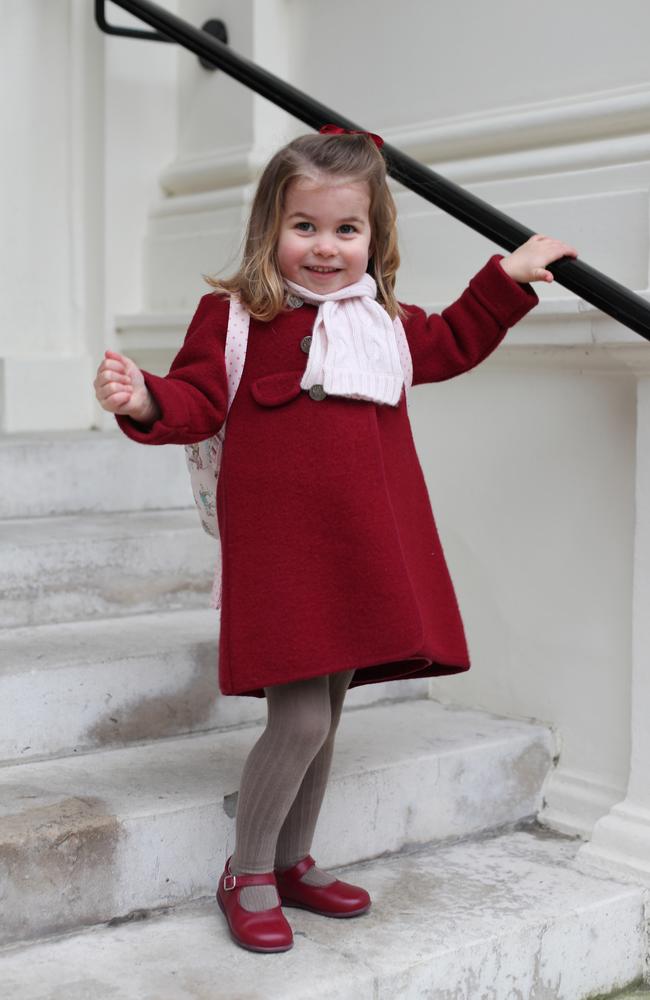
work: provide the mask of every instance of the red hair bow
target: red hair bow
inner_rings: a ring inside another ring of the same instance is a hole
[[[366,135],[374,142],[378,149],[382,148],[384,144],[384,140],[379,135],[362,130],[357,130],[340,127],[334,124],[325,124],[319,130],[319,134],[355,134]]]

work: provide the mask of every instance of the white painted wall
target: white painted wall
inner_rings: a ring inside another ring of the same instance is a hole
[[[576,787],[590,781],[595,804],[584,803],[584,824],[625,794],[629,763],[632,565],[634,512],[635,424],[634,379],[629,376],[541,370],[514,372],[488,362],[463,377],[416,392],[412,415],[416,440],[465,622],[473,667],[465,674],[431,682],[433,696],[485,708],[493,712],[544,720],[558,727],[562,746],[561,763]]]
[[[492,115],[495,109],[534,102],[565,101],[573,95],[647,82],[647,32],[649,12],[642,0],[623,0],[617,6],[585,0],[548,0],[542,9],[513,0],[488,5],[481,0],[465,0],[457,4],[426,3],[421,0],[379,0],[351,3],[341,0],[288,0],[292,36],[290,44],[292,81],[326,103],[344,101],[348,116],[359,119],[366,127],[400,129],[408,123],[476,114]]]

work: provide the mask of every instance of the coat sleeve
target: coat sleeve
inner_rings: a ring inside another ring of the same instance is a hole
[[[470,370],[486,358],[499,345],[507,330],[522,318],[540,301],[531,285],[518,283],[505,272],[499,262],[504,256],[496,253],[470,281],[468,286],[457,300],[439,314],[427,315],[421,307],[402,304],[407,313],[403,322],[413,361],[413,385],[443,381]]]
[[[202,297],[189,326],[182,346],[174,359],[166,376],[161,377],[142,369],[146,385],[160,408],[161,416],[151,424],[143,424],[128,416],[114,414],[119,428],[132,440],[145,444],[191,444],[210,437],[218,432],[227,417],[228,384],[225,363],[225,343],[227,330],[229,306],[228,300],[209,293]]]

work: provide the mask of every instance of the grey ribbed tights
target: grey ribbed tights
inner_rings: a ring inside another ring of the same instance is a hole
[[[238,797],[236,819],[236,844],[230,867],[234,874],[270,872],[273,868],[289,868],[310,852],[315,829],[330,771],[335,737],[346,692],[354,674],[354,669],[315,678],[266,687],[267,713],[266,728],[251,750],[243,768]],[[238,899],[245,910],[258,911],[279,905],[279,898],[274,885],[244,887]],[[303,876],[303,881],[318,885],[330,884],[334,877],[314,867]]]

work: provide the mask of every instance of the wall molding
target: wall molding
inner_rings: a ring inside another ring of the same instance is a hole
[[[257,173],[250,145],[239,145],[217,150],[213,153],[191,158],[181,158],[173,162],[163,169],[159,176],[159,183],[164,193],[171,196],[217,191],[223,188],[236,188],[252,181]]]
[[[598,820],[594,827],[592,840],[580,848],[574,860],[575,867],[588,874],[606,875],[637,884],[641,883],[650,889],[650,827],[648,810],[636,803],[627,799],[613,805],[609,813]]]
[[[536,173],[583,169],[650,159],[650,87],[644,85],[600,91],[542,102],[502,107],[493,110],[417,122],[402,128],[386,129],[382,133],[386,141],[456,181],[477,182],[512,176],[518,178]],[[162,190],[170,197],[203,193],[250,183],[259,173],[263,165],[253,147],[239,145],[194,158],[176,160],[160,173]]]
[[[549,774],[543,790],[544,805],[538,816],[539,821],[560,832],[588,839],[591,835],[595,824],[608,813],[613,806],[624,798],[625,790],[605,784],[595,775],[580,772],[560,766]]]
[[[629,162],[645,158],[650,150],[648,123],[650,119],[650,88],[644,84],[540,102],[497,108],[491,114],[483,112],[425,121],[391,131],[386,139],[413,157],[428,163],[444,163],[447,172],[471,168],[467,175],[486,180],[487,163],[499,164],[499,176],[514,176],[551,169],[559,170],[599,166],[615,162]],[[452,161],[474,159],[471,165]]]

